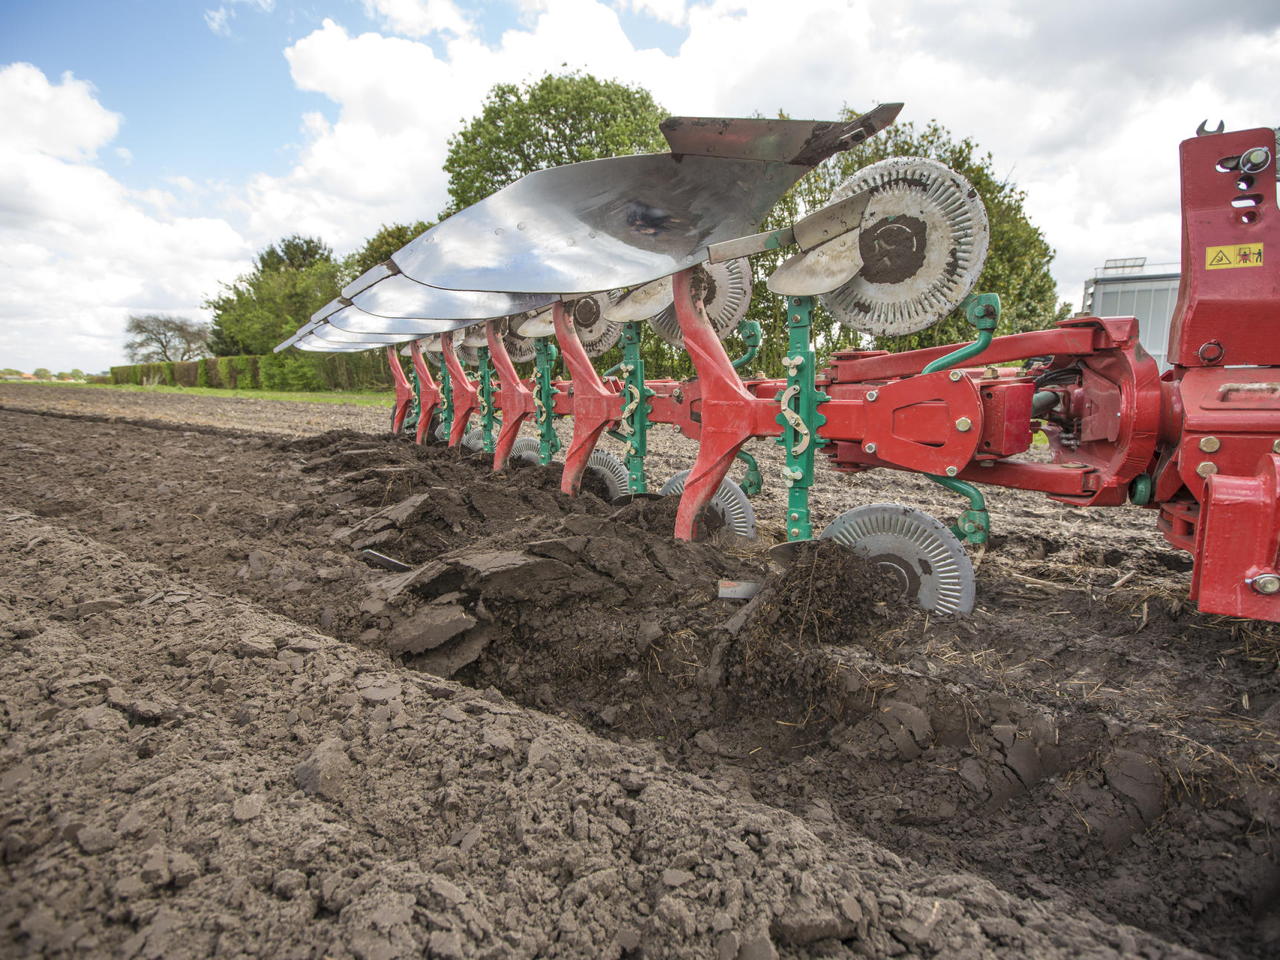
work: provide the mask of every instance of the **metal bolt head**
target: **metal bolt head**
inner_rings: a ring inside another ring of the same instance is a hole
[[[970,418],[966,417],[962,417],[957,420],[955,424],[957,431],[962,432],[967,432],[971,430],[972,426],[972,422]]]
[[[1264,595],[1273,595],[1280,591],[1280,576],[1273,574],[1262,574],[1252,579],[1250,583],[1253,590]]]
[[[799,514],[794,512],[789,515],[789,519],[793,521],[799,521]]]
[[[789,530],[789,536],[794,537],[800,537],[800,532],[798,528],[793,528]]]
[[[953,477],[957,475],[959,471],[956,466],[946,466],[945,472],[948,477]]]
[[[1203,461],[1197,465],[1195,472],[1201,477],[1206,478],[1217,473],[1218,469],[1216,465],[1209,461]]]
[[[949,374],[949,379],[953,382],[958,382],[963,375],[961,371],[957,370],[952,370]]]
[[[870,390],[866,395],[866,400],[869,402],[875,402],[878,397],[878,390]]]
[[[1201,452],[1212,453],[1217,452],[1220,448],[1221,444],[1218,438],[1211,436],[1201,437],[1198,445]]]
[[[874,454],[876,452],[877,446],[875,442],[865,442],[863,446],[865,451],[868,453]]]
[[[1256,173],[1264,169],[1270,161],[1271,157],[1270,151],[1264,147],[1255,147],[1245,152],[1240,158],[1239,165],[1242,171],[1248,173]]]
[[[1274,453],[1280,454],[1280,439],[1274,441],[1272,449]]]

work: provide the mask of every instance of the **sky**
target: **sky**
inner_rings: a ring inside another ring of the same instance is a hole
[[[833,119],[842,106],[904,101],[902,120],[938,121],[992,153],[996,170],[1027,192],[1027,212],[1057,252],[1054,270],[1061,298],[1078,305],[1083,281],[1109,257],[1146,256],[1152,262],[1177,261],[1179,248],[1177,145],[1205,119],[1235,129],[1280,125],[1280,5],[1271,0],[1126,2],[1122,0],[898,0],[351,0],[5,0],[0,15],[0,367],[100,370],[124,361],[124,326],[129,314],[164,312],[208,320],[201,303],[250,267],[255,251],[292,232],[317,235],[345,255],[385,223],[431,220],[446,203],[446,140],[477,112],[490,86],[573,69],[646,87],[674,115],[735,116],[785,112],[796,118]]]

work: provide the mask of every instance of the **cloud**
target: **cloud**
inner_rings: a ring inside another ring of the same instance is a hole
[[[204,22],[214,34],[226,37],[231,37],[231,21],[237,16],[234,6],[221,5],[216,9],[206,9],[203,14]],[[275,0],[229,0],[230,3],[251,6],[266,14],[274,10]]]
[[[456,36],[466,36],[472,32],[472,26],[452,0],[362,0],[366,15],[373,19],[379,19],[388,31],[410,37],[425,37],[437,33],[447,33]]]
[[[222,36],[231,36],[230,21],[234,16],[234,10],[225,6],[221,6],[215,10],[205,10],[203,15],[205,23],[213,33]]]
[[[55,84],[29,63],[0,67],[0,110],[6,118],[6,137],[0,141],[0,307],[0,355],[4,366],[99,369],[122,360],[123,325],[129,313],[150,311],[193,312],[204,297],[248,266],[251,247],[226,220],[179,214],[179,200],[165,190],[131,191],[93,163],[96,151],[108,144],[120,125],[120,117],[97,102],[91,87],[68,74]]]
[[[633,11],[676,26],[684,25],[687,20],[687,5],[686,0],[623,0],[622,6]]]

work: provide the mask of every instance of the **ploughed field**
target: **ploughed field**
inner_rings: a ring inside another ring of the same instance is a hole
[[[1148,510],[1074,510],[1033,495],[991,489],[993,542],[979,561],[978,609],[966,619],[932,618],[898,600],[877,573],[832,546],[806,550],[787,571],[770,570],[762,548],[782,535],[781,461],[770,444],[755,443],[767,486],[756,502],[761,541],[674,542],[670,499],[613,507],[589,492],[574,500],[558,493],[558,468],[520,467],[495,475],[477,458],[380,436],[385,410],[26,386],[0,387],[0,909],[0,955],[171,957],[410,957],[1275,956],[1280,950],[1280,637],[1271,625],[1199,615],[1184,604],[1189,560],[1160,540]],[[903,501],[949,522],[960,503],[922,478],[885,472],[848,477],[822,471],[813,497],[816,528],[856,504]],[[661,427],[652,433],[651,478],[657,483],[691,463],[695,445]],[[716,599],[719,578],[763,580],[754,601]],[[396,574],[361,561],[366,546],[412,565]]]

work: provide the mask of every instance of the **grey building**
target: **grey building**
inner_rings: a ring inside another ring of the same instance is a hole
[[[1085,282],[1082,309],[1083,314],[1101,317],[1135,316],[1139,323],[1139,334],[1142,345],[1157,361],[1162,372],[1170,367],[1166,355],[1170,321],[1176,302],[1180,276],[1177,263],[1147,264],[1145,257],[1109,259]]]

